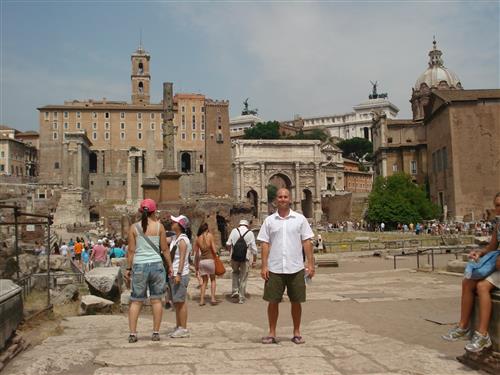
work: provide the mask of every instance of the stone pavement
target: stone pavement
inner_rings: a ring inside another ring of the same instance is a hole
[[[325,300],[337,302],[351,300],[358,302],[397,301],[420,299],[438,299],[460,295],[461,285],[458,279],[456,283],[446,283],[440,276],[430,273],[418,272],[408,269],[386,271],[371,271],[359,273],[317,273],[307,291],[307,300]],[[247,285],[247,293],[253,296],[262,296],[264,283],[253,269],[253,277],[249,277]],[[231,278],[217,279],[217,290],[231,291]],[[196,288],[196,282],[192,279],[189,286],[189,295],[196,298],[200,293]]]
[[[446,375],[479,374],[462,366],[459,362],[445,358],[440,352],[417,345],[409,345],[393,339],[366,333],[361,327],[340,321],[323,319],[311,322],[303,326],[303,334],[307,341],[304,345],[294,345],[288,337],[281,337],[279,345],[263,345],[259,342],[263,330],[251,324],[226,321],[215,323],[191,323],[191,337],[186,339],[169,339],[165,334],[169,327],[162,325],[162,341],[151,343],[149,335],[151,324],[150,317],[141,317],[139,327],[139,341],[133,345],[127,342],[127,320],[125,316],[96,316],[72,317],[63,322],[63,335],[48,338],[40,345],[20,355],[4,371],[5,375],[75,374],[80,375],[185,374],[201,375],[216,374],[248,374],[363,375],[367,374],[402,375]],[[289,332],[291,327],[282,330]]]
[[[3,370],[6,375],[72,374],[76,375],[187,374],[226,374],[383,375],[445,375],[480,374],[465,367],[453,358],[462,352],[462,343],[455,343],[459,351],[446,354],[438,347],[423,346],[418,332],[407,325],[421,327],[440,343],[439,335],[449,328],[424,322],[414,311],[401,310],[393,311],[396,306],[416,306],[426,313],[434,313],[442,320],[444,313],[457,310],[461,284],[458,278],[427,273],[416,273],[410,270],[357,272],[340,274],[331,270],[320,270],[308,288],[308,299],[311,303],[305,306],[306,315],[316,317],[303,320],[302,333],[307,342],[303,345],[294,345],[288,336],[281,336],[279,345],[262,345],[259,340],[266,332],[265,304],[261,299],[263,284],[256,270],[252,270],[247,289],[252,296],[245,305],[232,304],[227,300],[217,307],[204,306],[200,309],[195,301],[189,302],[191,337],[186,339],[169,339],[166,333],[172,329],[173,313],[165,314],[162,325],[160,342],[150,342],[151,314],[143,313],[139,320],[139,341],[134,344],[127,343],[128,325],[126,315],[83,316],[67,318],[62,323],[62,334],[48,339],[17,357]],[[350,307],[351,314],[364,318],[352,321],[351,316],[345,316],[346,321],[332,318],[333,313]],[[217,280],[218,295],[229,292],[231,279]],[[289,304],[285,302],[279,321],[290,325]],[[196,280],[192,277],[189,292],[192,299],[197,300]],[[370,325],[390,327],[388,331],[366,332]],[[278,326],[280,334],[291,332],[291,327]],[[402,329],[402,334],[396,337],[391,333]],[[450,307],[443,310],[443,304]],[[371,320],[362,322],[368,316]]]

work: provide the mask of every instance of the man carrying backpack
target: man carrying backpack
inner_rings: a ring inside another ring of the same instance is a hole
[[[239,221],[239,226],[231,231],[230,235],[226,244],[227,251],[230,251],[231,256],[232,276],[232,292],[231,297],[234,298],[239,297],[239,303],[243,304],[245,301],[246,281],[247,282],[250,261],[252,258],[252,265],[255,265],[257,254],[257,248],[253,232],[249,230],[249,222],[243,219]]]

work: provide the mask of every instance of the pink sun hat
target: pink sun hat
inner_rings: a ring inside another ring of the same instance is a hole
[[[147,198],[148,199],[144,199],[140,204],[139,211],[142,212],[143,212],[145,208],[150,213],[156,211],[156,204],[154,200]]]

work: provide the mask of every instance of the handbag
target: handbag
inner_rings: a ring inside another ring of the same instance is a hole
[[[223,263],[220,259],[218,255],[216,254],[212,248],[211,247],[211,251],[214,259],[215,269],[215,274],[216,276],[220,276],[224,275],[226,271],[225,267]]]
[[[496,270],[496,262],[497,258],[500,254],[499,250],[494,251],[490,251],[480,258],[477,262],[469,261],[466,266],[464,274],[465,278],[469,279],[478,280],[486,278]]]

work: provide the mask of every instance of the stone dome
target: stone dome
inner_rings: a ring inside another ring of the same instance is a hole
[[[420,90],[422,84],[426,84],[429,88],[438,87],[444,85],[448,88],[463,89],[459,78],[456,73],[445,67],[442,58],[442,52],[437,49],[435,39],[433,42],[433,49],[429,53],[430,60],[429,61],[427,70],[419,76],[415,84],[415,90]]]

